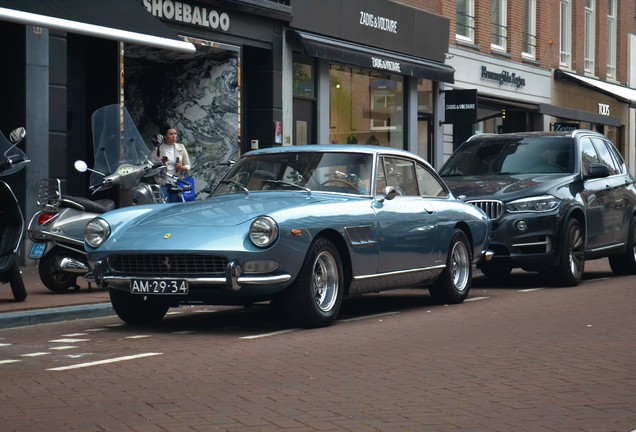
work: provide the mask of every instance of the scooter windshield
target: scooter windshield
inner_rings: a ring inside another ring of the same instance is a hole
[[[25,153],[13,144],[0,132],[0,163],[10,160],[14,162],[19,161],[23,161],[27,159]],[[27,165],[24,163],[17,163],[3,170],[0,170],[0,176],[6,176],[14,173],[19,171]]]
[[[144,163],[150,151],[144,141],[126,108],[122,105],[115,104],[105,106],[94,112],[91,119],[93,136],[95,170],[104,174],[109,175],[115,172],[119,166],[124,164],[137,165]],[[103,179],[102,175],[91,173],[91,186],[101,185]]]

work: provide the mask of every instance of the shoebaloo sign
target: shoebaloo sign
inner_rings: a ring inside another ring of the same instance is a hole
[[[166,20],[208,28],[214,30],[228,31],[231,23],[229,13],[185,2],[169,0],[143,0],[143,4],[147,10],[154,16]]]

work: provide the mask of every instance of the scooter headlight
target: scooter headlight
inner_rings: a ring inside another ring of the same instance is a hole
[[[103,244],[106,239],[110,236],[111,230],[109,224],[103,219],[99,218],[95,218],[88,222],[85,228],[85,239],[86,243],[92,247],[96,248]]]

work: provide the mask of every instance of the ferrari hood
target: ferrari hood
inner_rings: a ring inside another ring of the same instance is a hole
[[[140,227],[147,226],[159,227],[178,226],[206,226],[227,227],[239,225],[260,215],[267,214],[301,205],[305,206],[334,199],[342,200],[342,196],[334,197],[316,194],[310,195],[304,192],[290,193],[266,192],[262,193],[238,194],[211,197],[207,199],[190,203],[182,203],[144,206],[146,211],[136,213],[130,209],[128,216],[126,208],[110,213],[118,219],[124,218],[128,224],[132,223]]]

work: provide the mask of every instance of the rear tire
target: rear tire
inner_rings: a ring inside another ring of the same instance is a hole
[[[555,274],[561,286],[577,286],[582,279],[585,266],[585,236],[578,219],[571,218],[567,222],[561,238],[559,252],[559,263],[555,270]]]
[[[159,322],[165,315],[169,308],[169,304],[161,299],[143,295],[131,294],[131,293],[110,288],[109,293],[110,299],[114,310],[121,320],[129,324],[136,325],[140,325],[153,324]]]
[[[448,256],[447,255],[446,267],[436,284],[428,289],[434,301],[451,304],[455,304],[463,302],[470,290],[472,279],[472,260],[470,244],[466,235],[461,229],[455,229],[451,238]]]
[[[338,250],[330,240],[320,236],[312,244],[295,281],[285,292],[282,300],[287,317],[296,325],[313,328],[327,326],[331,324],[337,316],[341,306],[344,288],[344,280],[341,261]]]
[[[9,275],[9,281],[14,298],[15,302],[21,302],[25,300],[27,296],[27,294],[21,272],[17,263],[14,262],[8,271]]]
[[[52,292],[61,293],[80,289],[76,281],[78,275],[65,272],[59,269],[59,263],[62,258],[69,257],[80,260],[86,264],[86,260],[79,256],[74,256],[68,252],[56,246],[41,258],[38,267],[39,276],[44,285]]]
[[[636,217],[633,217],[630,222],[630,227],[627,242],[627,250],[621,255],[610,256],[609,261],[610,267],[615,275],[629,275],[636,274]]]

